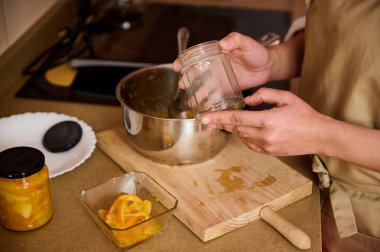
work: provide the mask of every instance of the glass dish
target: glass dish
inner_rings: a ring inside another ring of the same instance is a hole
[[[138,172],[132,172],[109,180],[101,184],[82,191],[80,198],[82,202],[92,218],[106,235],[120,248],[129,248],[142,243],[158,235],[163,232],[172,216],[178,202],[176,198],[172,195],[156,181],[147,174]],[[152,208],[149,219],[145,220],[125,229],[115,229],[110,227],[99,217],[98,212],[101,209],[109,209],[115,199],[116,199],[120,194],[135,194],[143,200],[149,200],[152,204]]]

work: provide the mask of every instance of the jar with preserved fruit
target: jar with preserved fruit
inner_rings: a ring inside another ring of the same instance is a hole
[[[53,214],[53,209],[51,197],[48,168],[45,164],[45,158],[43,153],[37,149],[29,147],[15,147],[0,152],[0,224],[9,230],[20,231],[26,231],[35,229],[44,225],[50,220]]]

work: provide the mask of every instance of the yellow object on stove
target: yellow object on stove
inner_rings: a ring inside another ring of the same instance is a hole
[[[45,72],[45,78],[50,84],[61,87],[70,87],[72,84],[75,78],[77,73],[76,69],[71,67],[67,62],[56,67],[50,69]]]

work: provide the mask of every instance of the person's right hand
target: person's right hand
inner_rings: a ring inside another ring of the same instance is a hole
[[[270,60],[270,55],[268,49],[256,41],[249,37],[236,32],[232,32],[221,40],[219,41],[219,45],[224,53],[230,56],[229,57],[237,79],[242,90],[261,85],[269,81],[271,61]],[[178,72],[179,72],[182,66],[177,58],[173,63],[173,69]]]
[[[228,110],[204,113],[201,118],[201,123],[213,128],[223,129],[237,135],[244,144],[249,148],[255,151],[274,156],[285,156],[311,154],[326,154],[325,149],[332,144],[327,136],[326,132],[330,132],[335,123],[333,119],[321,114],[315,110],[308,104],[296,95],[288,91],[262,87],[253,94],[245,98],[246,104],[253,106],[263,103],[276,105],[273,108],[259,111],[234,110]]]

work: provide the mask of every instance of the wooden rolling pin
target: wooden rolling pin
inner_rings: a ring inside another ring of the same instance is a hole
[[[286,238],[290,242],[295,246],[300,249],[309,249],[311,246],[311,241],[309,236],[304,232],[283,218],[273,211],[269,206],[266,206],[261,209],[259,214],[262,219],[268,223]]]

